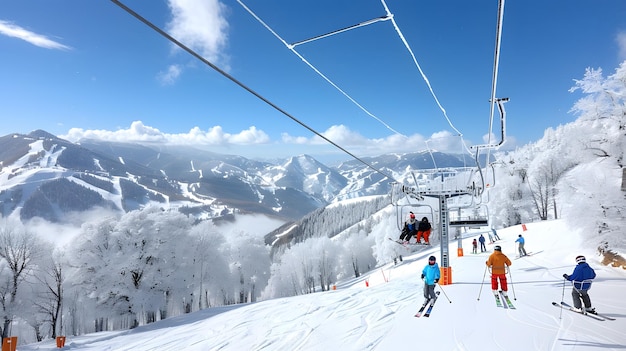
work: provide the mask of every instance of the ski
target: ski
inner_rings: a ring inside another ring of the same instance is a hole
[[[440,293],[438,290],[435,294],[435,298],[430,300],[432,300],[432,303],[431,301],[430,305],[426,311],[426,312],[424,315],[424,317],[429,317],[431,313],[435,303],[438,298],[438,297]]]
[[[402,246],[407,249],[409,249],[408,244],[406,244],[403,242],[399,240],[393,239],[388,237],[388,239]]]
[[[609,320],[616,320],[615,318],[601,314],[597,312],[587,312],[586,310],[585,314],[592,314],[599,317]],[[569,308],[572,308],[572,306],[567,303],[563,302],[561,302],[561,304]]]
[[[607,320],[614,321],[617,319],[606,315],[595,312],[587,312],[587,314],[591,314],[605,319]]]
[[[389,238],[388,236],[388,239],[410,250],[412,246],[429,246],[429,245],[417,243],[405,242],[395,239]]]
[[[427,308],[430,308],[430,306],[432,303],[433,302],[432,299],[429,299],[419,310],[416,314],[415,317],[421,317],[424,312]]]
[[[500,291],[501,298],[508,307],[510,309],[516,309],[515,307],[508,296],[504,295],[504,292],[502,291]]]
[[[552,302],[552,305],[559,308],[583,315],[599,321],[605,321],[605,319],[593,314],[591,314],[575,310],[573,307],[568,304],[564,302],[560,302],[562,303],[560,304],[556,302]]]
[[[389,237],[387,239],[389,240],[397,243],[403,245],[403,242],[397,239],[393,239]]]
[[[519,259],[525,257],[533,255],[533,252],[529,252],[525,255],[521,255],[523,256],[516,255],[515,258],[515,259]]]
[[[594,316],[598,316],[598,317],[606,319],[612,321],[616,320],[615,318],[607,316],[608,315],[596,312],[587,312],[587,314],[593,314]]]
[[[504,306],[501,300],[499,295],[498,294],[494,294],[494,295],[496,302],[496,306],[499,307],[503,307],[504,309]]]

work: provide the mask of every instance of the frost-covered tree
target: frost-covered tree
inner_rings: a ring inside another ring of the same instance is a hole
[[[180,301],[189,294],[188,286],[193,280],[193,270],[188,265],[188,253],[192,252],[187,235],[193,221],[180,213],[154,208],[148,208],[143,210],[130,212],[118,219],[112,218],[106,219],[99,223],[85,226],[77,246],[74,259],[74,265],[78,270],[78,280],[87,290],[90,296],[96,300],[105,318],[114,317],[123,325],[134,326],[159,319],[164,315],[181,308]]]
[[[318,239],[313,238],[301,243],[295,244],[284,252],[280,257],[275,259],[271,267],[271,276],[269,280],[268,285],[262,295],[264,299],[305,294],[316,292],[316,258],[312,253],[310,248]]]
[[[315,240],[313,240],[310,246],[311,251],[309,255],[313,256],[314,264],[314,277],[317,276],[317,279],[314,284],[320,287],[322,291],[326,291],[330,290],[332,285],[337,279],[337,274],[339,270],[339,257],[340,247],[335,241],[326,237],[322,237]]]
[[[576,102],[571,111],[579,116],[574,122],[546,130],[542,139],[511,152],[498,155],[499,164],[496,168],[499,183],[491,194],[492,223],[500,223],[504,226],[517,224],[530,219],[520,208],[526,206],[529,198],[533,200],[533,211],[540,219],[548,219],[551,209],[552,218],[560,217],[570,221],[575,228],[580,230],[599,246],[600,251],[613,250],[626,252],[626,239],[617,233],[623,233],[626,205],[625,194],[619,190],[624,167],[624,155],[626,151],[626,61],[611,76],[603,77],[602,70],[587,69],[583,79],[577,81],[571,92],[581,92],[585,95]]]
[[[31,285],[32,289],[36,292],[32,298],[33,314],[30,315],[35,319],[31,321],[26,318],[36,331],[37,340],[41,342],[40,328],[42,324],[47,324],[50,329],[45,331],[49,337],[54,339],[57,335],[61,335],[62,331],[63,284],[65,279],[64,270],[64,264],[61,253],[57,255],[45,255],[40,260],[41,263],[33,278],[35,278]],[[41,315],[41,319],[37,318]]]
[[[623,61],[613,74],[605,78],[601,69],[587,69],[584,78],[580,80],[575,80],[576,84],[570,91],[574,92],[579,90],[586,95],[575,103],[572,111],[579,115],[577,123],[586,130],[589,137],[585,139],[589,150],[593,151],[596,157],[610,157],[615,159],[618,166],[623,168],[626,141],[624,137],[626,133],[626,61]]]
[[[373,256],[372,247],[374,244],[374,240],[373,236],[368,236],[364,230],[361,230],[355,233],[350,233],[343,238],[339,238],[339,243],[343,246],[339,256],[340,266],[339,279],[351,276],[357,278],[362,275],[361,274],[370,270],[376,265],[376,261]]]
[[[207,221],[194,226],[191,230],[190,235],[193,247],[194,248],[192,261],[194,274],[193,290],[197,296],[198,309],[207,308],[218,304],[222,304],[223,299],[218,298],[225,282],[230,281],[230,272],[227,259],[223,252],[225,243],[224,237],[213,224]]]
[[[614,74],[604,78],[602,70],[587,69],[584,78],[576,81],[576,85],[571,91],[580,91],[587,95],[576,102],[572,111],[579,115],[576,122],[568,126],[568,134],[573,135],[577,145],[584,146],[571,151],[587,161],[572,169],[560,184],[560,194],[567,194],[570,205],[564,208],[564,216],[578,224],[580,229],[592,240],[598,243],[600,252],[611,251],[626,252],[626,239],[623,235],[626,209],[625,195],[620,189],[626,151],[626,60],[616,70]],[[577,179],[587,179],[583,182],[576,181]]]
[[[32,277],[36,269],[37,261],[44,251],[44,247],[33,232],[25,230],[21,224],[4,223],[0,230],[0,302],[2,309],[2,317],[3,321],[2,336],[4,338],[8,336],[8,329],[14,316],[19,316],[22,305],[25,299],[17,299],[18,293],[23,288],[23,283],[28,279]]]
[[[84,225],[74,245],[75,250],[71,252],[70,264],[75,270],[72,275],[72,283],[81,288],[77,289],[85,293],[78,298],[86,300],[93,299],[98,304],[94,306],[101,309],[103,304],[111,305],[109,298],[113,298],[114,294],[110,280],[118,269],[116,260],[112,259],[116,251],[115,226],[118,218],[107,218],[97,223],[88,223]],[[94,331],[103,331],[106,327],[105,318],[97,311],[93,311],[96,326]]]
[[[258,298],[265,287],[269,278],[270,270],[270,248],[266,246],[262,237],[243,230],[235,230],[227,235],[227,242],[222,251],[227,258],[231,273],[231,288],[225,290],[226,298],[233,297],[235,303],[254,302]]]

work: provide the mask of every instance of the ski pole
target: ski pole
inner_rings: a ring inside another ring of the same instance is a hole
[[[440,284],[437,281],[437,284],[442,292],[443,292],[444,295],[449,302],[449,303],[453,303],[452,302],[447,295]]]
[[[510,283],[513,294],[514,300],[516,300],[516,296],[514,288],[514,284],[513,283],[511,271],[509,267],[507,265],[508,274],[509,272]]]
[[[561,301],[564,301],[564,292],[565,290],[566,280],[567,279],[563,278],[563,282],[562,295]],[[563,318],[562,317],[562,307],[561,309],[559,319]]]
[[[487,266],[486,265],[482,280],[480,288],[479,293],[477,300],[480,300],[480,296],[482,291],[482,286],[483,288],[484,281],[486,274],[487,270]]]

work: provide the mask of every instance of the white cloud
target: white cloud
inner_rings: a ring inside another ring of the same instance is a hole
[[[465,140],[457,134],[453,134],[449,131],[441,131],[439,132],[433,133],[427,141],[428,147],[432,150],[436,150],[442,152],[461,154],[467,152],[467,148],[472,144]]]
[[[227,37],[228,23],[225,18],[226,6],[221,3],[217,0],[169,0],[168,4],[172,14],[172,19],[167,25],[167,31],[175,38],[186,46],[196,51],[206,59],[213,62],[220,61],[224,56],[221,52],[227,41]]]
[[[159,72],[157,79],[164,85],[170,85],[174,83],[180,75],[182,72],[182,68],[178,65],[170,65],[166,71],[164,72]]]
[[[215,152],[221,152],[249,157],[286,157],[305,153],[318,157],[325,155],[330,157],[347,156],[344,152],[316,135],[310,137],[293,136],[283,132],[279,141],[272,141],[269,135],[253,126],[235,133],[226,132],[221,126],[213,126],[206,130],[194,127],[186,133],[165,133],[156,128],[145,125],[140,121],[133,121],[129,128],[112,131],[106,130],[85,130],[81,128],[73,128],[60,137],[73,142],[83,139],[93,139],[117,142],[160,143],[167,145],[191,145],[197,147],[206,147]],[[448,131],[435,132],[428,138],[418,134],[408,136],[394,134],[381,138],[370,139],[344,125],[334,125],[321,134],[337,145],[354,155],[361,156],[376,156],[388,153],[401,153],[431,150],[453,153],[462,153],[468,151],[466,146],[470,144]]]
[[[251,126],[250,128],[239,133],[235,135],[231,135],[230,139],[229,141],[236,144],[250,144],[267,143],[270,139],[268,135],[261,130],[257,130],[255,126]]]
[[[513,136],[506,135],[502,144],[498,145],[498,149],[502,151],[507,151],[515,149],[517,146],[517,139]],[[483,135],[483,141],[485,145],[489,143],[491,145],[496,145],[501,142],[502,136],[491,133],[490,140],[488,134]]]
[[[169,134],[152,127],[144,125],[141,121],[136,121],[131,124],[130,128],[113,131],[103,130],[85,130],[81,128],[71,128],[66,135],[60,137],[70,141],[76,142],[82,139],[92,139],[122,142],[158,142],[167,144],[182,145],[215,145],[220,146],[231,145],[251,145],[268,143],[270,139],[266,133],[253,126],[236,134],[233,134],[224,132],[221,126],[216,126],[204,131],[197,127],[192,128],[188,133]]]
[[[622,60],[626,60],[626,32],[623,31],[618,33],[616,37],[616,41],[618,45],[618,51],[619,59]]]
[[[53,49],[70,50],[71,47],[62,44],[50,39],[43,35],[32,32],[10,22],[6,21],[0,20],[0,34],[20,39],[30,43],[36,46],[49,49]]]
[[[483,134],[482,140],[485,145],[494,145],[498,144],[501,140],[502,139],[501,135],[497,135],[493,133],[489,133],[484,135]]]
[[[461,138],[447,131],[433,133],[429,139],[419,134],[415,134],[407,136],[397,134],[393,134],[383,138],[369,139],[343,125],[336,125],[331,127],[321,134],[336,144],[349,151],[354,154],[362,156],[370,156],[393,152],[416,152],[430,149],[445,152],[461,153],[465,151],[462,147],[462,142]],[[317,145],[329,145],[326,141],[316,135],[310,138],[299,136],[292,136],[283,132],[282,137],[282,143],[316,146]]]
[[[292,136],[287,133],[282,133],[281,136],[283,142],[287,144],[307,144],[309,143],[309,139],[305,137],[299,136],[301,137],[296,137]]]

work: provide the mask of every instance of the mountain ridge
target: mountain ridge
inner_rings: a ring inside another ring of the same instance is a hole
[[[127,212],[153,204],[175,208],[201,219],[215,219],[231,216],[235,213],[257,213],[281,218],[287,221],[298,219],[334,201],[338,197],[349,198],[390,193],[389,178],[355,159],[330,168],[307,154],[289,157],[276,163],[252,160],[242,156],[221,154],[186,146],[114,142],[86,139],[73,143],[42,130],[36,130],[28,134],[15,133],[0,137],[0,189],[1,213],[4,217],[17,215],[23,221],[38,217],[55,222],[64,222],[64,214],[101,207],[112,211]],[[403,177],[407,169],[462,166],[464,162],[457,156],[441,153],[418,152],[406,154],[392,154],[363,158],[391,176]]]

